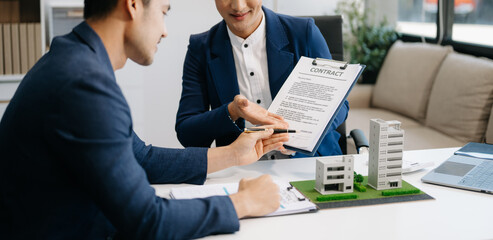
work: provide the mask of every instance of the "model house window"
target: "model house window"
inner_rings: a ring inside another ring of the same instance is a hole
[[[388,146],[403,145],[403,142],[401,141],[397,142],[390,142],[389,141]]]
[[[343,179],[344,177],[344,175],[334,175],[332,176],[327,176],[327,180],[338,179]]]
[[[328,167],[327,170],[328,172],[335,171],[344,171],[345,168],[343,167]]]
[[[390,154],[394,153],[398,153],[402,152],[402,149],[391,149],[393,150],[388,150],[387,153]]]
[[[325,186],[325,191],[339,191],[339,184],[328,184],[326,185]]]
[[[399,172],[397,173],[388,173],[387,172],[386,177],[388,177],[400,176],[402,174]]]
[[[401,165],[389,165],[388,164],[387,169],[394,169],[401,168]]]

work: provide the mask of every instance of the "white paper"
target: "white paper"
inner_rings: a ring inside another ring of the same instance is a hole
[[[434,166],[434,163],[429,161],[424,161],[426,162],[419,161],[421,162],[415,161],[403,160],[402,163],[402,173],[404,174],[411,173],[430,167]],[[366,152],[366,156],[365,165],[369,166],[368,165],[368,155]]]
[[[268,110],[281,116],[289,123],[289,128],[298,132],[290,135],[290,139],[285,145],[312,152],[313,151],[324,130],[346,95],[353,84],[362,68],[359,64],[348,64],[344,71],[339,68],[345,64],[328,61],[318,61],[316,66],[312,64],[313,59],[302,56],[298,63],[276,96]]]
[[[316,205],[311,202],[302,195],[297,189],[293,188],[287,191],[287,188],[291,186],[289,183],[276,181],[279,186],[281,198],[281,204],[278,210],[265,216],[273,216],[305,212],[316,210]],[[177,188],[172,188],[170,192],[170,197],[176,199],[182,199],[203,198],[213,196],[224,196],[236,193],[238,189],[238,183],[229,183],[227,184],[214,184],[208,185]]]

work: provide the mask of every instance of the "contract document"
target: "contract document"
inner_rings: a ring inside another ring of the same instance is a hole
[[[305,57],[301,57],[298,63],[274,99],[268,110],[283,117],[289,124],[289,128],[298,131],[290,135],[290,139],[285,145],[286,148],[309,155],[314,156],[318,148],[343,104],[349,92],[366,66],[358,64],[348,64],[343,62],[321,59],[314,59]]]
[[[279,186],[281,199],[279,208],[274,212],[265,216],[274,216],[307,212],[314,212],[318,210],[315,204],[308,199],[295,188],[291,186],[288,182],[278,180],[274,182]],[[173,199],[181,199],[204,198],[212,196],[226,196],[237,192],[239,184],[237,183],[229,183],[225,184],[215,184],[199,186],[193,186],[177,188],[172,188],[170,192],[170,197]]]

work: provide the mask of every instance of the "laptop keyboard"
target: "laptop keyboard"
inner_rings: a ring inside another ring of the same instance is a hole
[[[471,187],[488,190],[493,190],[493,161],[485,161],[479,165],[466,175],[459,183],[460,184],[466,186]]]

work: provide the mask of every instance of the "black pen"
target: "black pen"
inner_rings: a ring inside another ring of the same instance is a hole
[[[288,129],[273,129],[273,134],[284,133],[296,133],[296,130]],[[245,128],[244,131],[246,133],[251,133],[261,131],[265,131],[268,129],[262,128]]]

